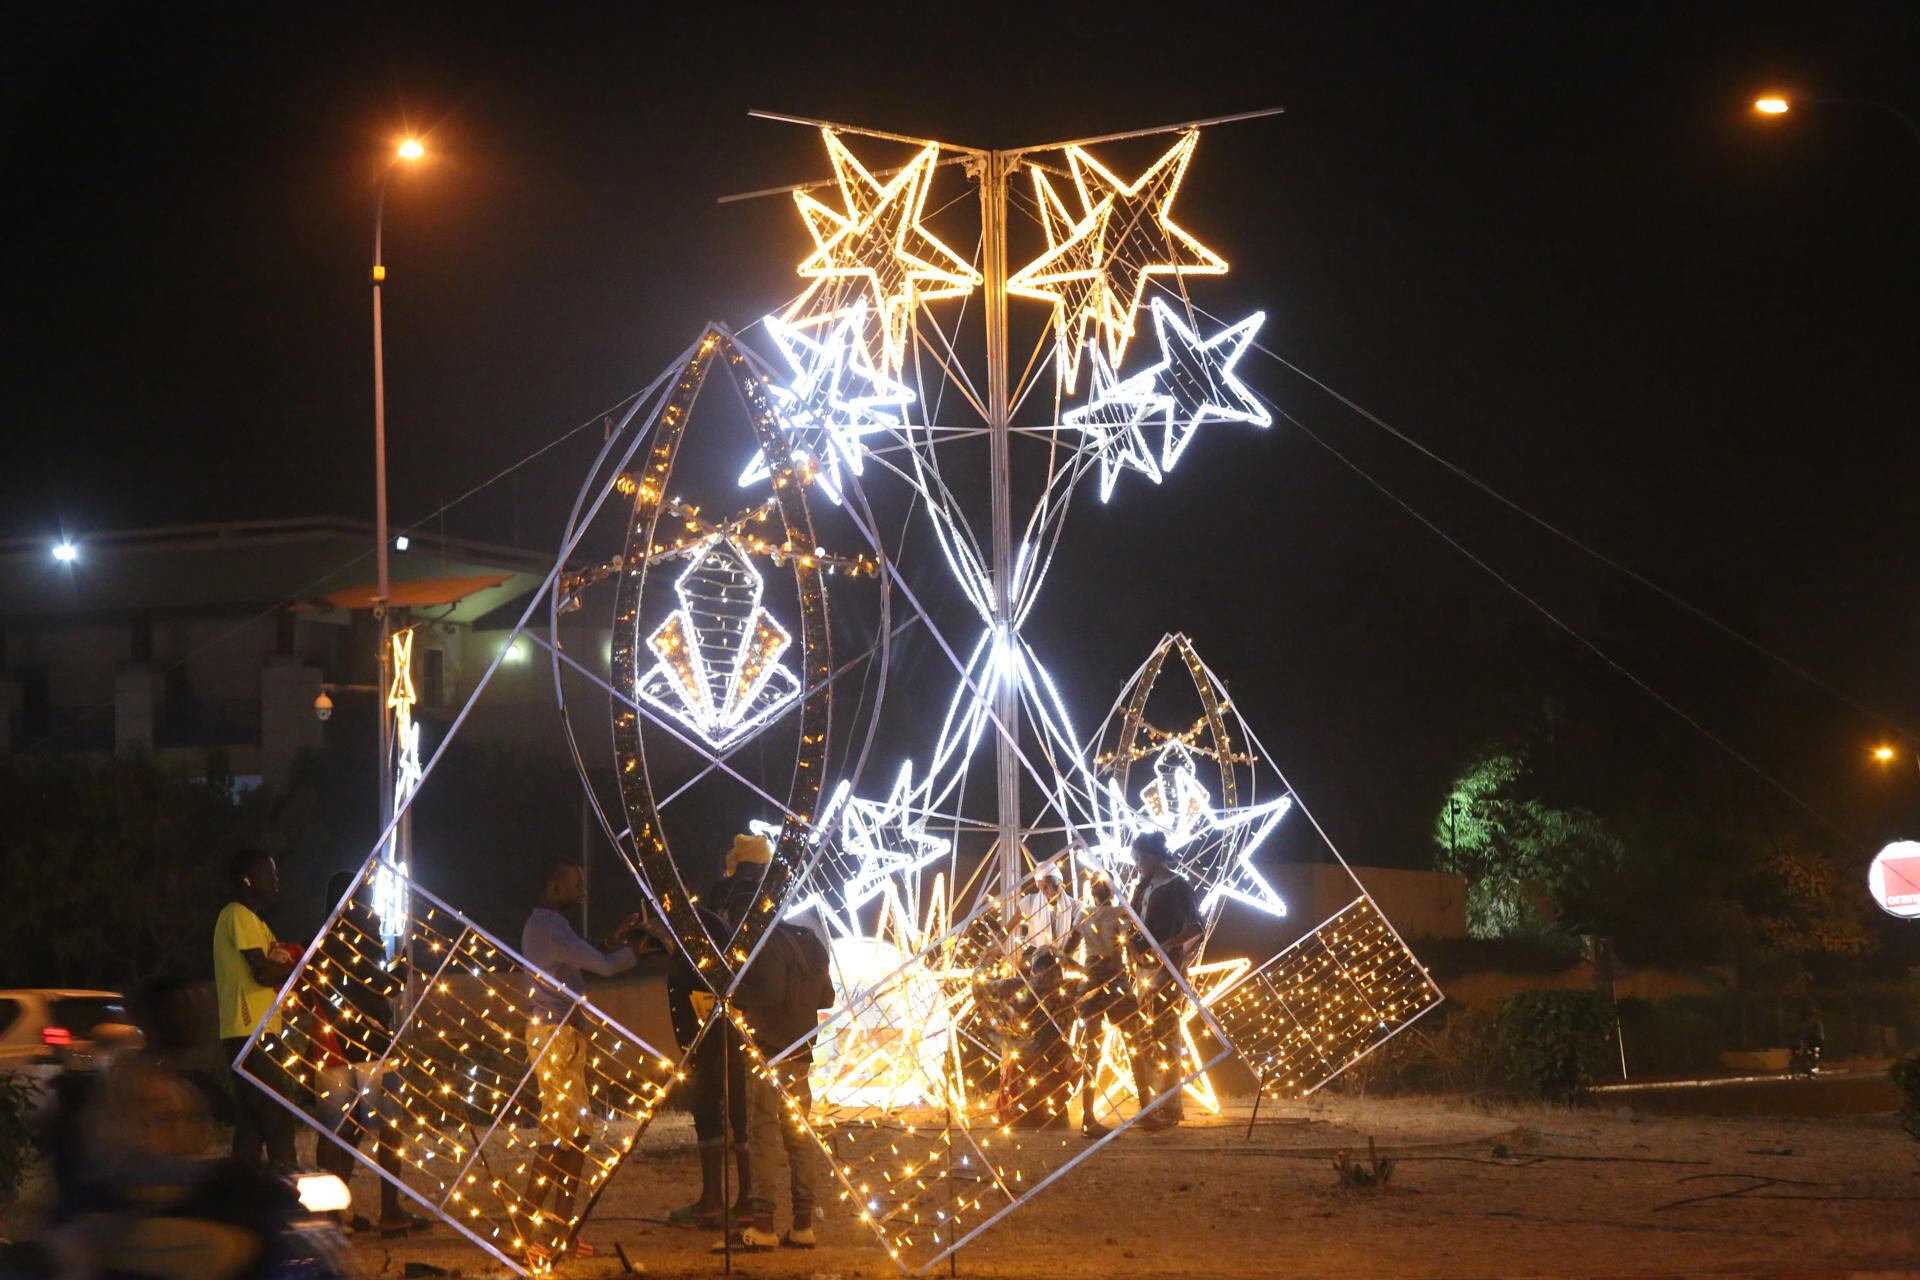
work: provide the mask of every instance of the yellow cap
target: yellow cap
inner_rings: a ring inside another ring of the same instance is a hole
[[[726,872],[731,875],[741,863],[751,863],[765,865],[770,863],[773,851],[770,843],[765,837],[755,834],[735,835],[726,859]]]

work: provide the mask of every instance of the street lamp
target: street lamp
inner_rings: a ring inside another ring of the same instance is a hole
[[[63,539],[52,548],[51,554],[55,561],[64,564],[71,564],[78,560],[79,550],[75,544],[68,540]]]
[[[376,193],[371,276],[372,289],[375,459],[377,586],[374,609],[379,621],[378,667],[382,689],[387,685],[391,623],[389,611],[389,540],[387,528],[387,491],[381,287],[386,275],[382,255],[384,203],[388,181],[401,164],[412,165],[424,157],[424,146],[417,138],[408,137],[395,147],[396,160],[384,167]],[[380,820],[382,827],[393,817],[392,727],[386,714],[381,712],[379,736]]]
[[[1772,93],[1757,97],[1752,104],[1752,110],[1759,115],[1769,117],[1780,117],[1806,109],[1826,107],[1846,107],[1865,108],[1882,112],[1894,119],[1911,135],[1915,142],[1920,143],[1920,124],[1900,109],[1877,99]]]
[[[1874,761],[1883,764],[1891,763],[1896,757],[1897,753],[1893,746],[1882,744],[1874,748],[1872,754]]]

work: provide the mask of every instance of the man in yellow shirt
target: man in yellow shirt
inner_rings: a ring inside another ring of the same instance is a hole
[[[279,894],[278,868],[272,858],[259,850],[242,850],[229,863],[234,897],[219,913],[213,934],[213,956],[220,1036],[227,1059],[237,1062],[248,1038],[265,1019],[264,1033],[247,1063],[250,1072],[282,1098],[292,1099],[291,1085],[274,1056],[282,1021],[274,1006],[278,990],[292,972],[295,957],[279,943],[258,912]],[[236,1071],[233,1080],[236,1102],[232,1155],[243,1166],[258,1167],[264,1146],[266,1163],[277,1172],[295,1168],[293,1114]]]

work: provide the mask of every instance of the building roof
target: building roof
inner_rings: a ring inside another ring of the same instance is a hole
[[[0,540],[0,618],[17,619],[115,615],[142,612],[260,610],[280,604],[325,608],[365,606],[375,594],[373,530],[367,522],[322,517],[200,524],[95,533],[73,538],[79,556],[71,562],[59,562],[46,539]],[[445,620],[470,623],[537,587],[553,563],[550,553],[525,551],[409,530],[407,551],[390,554],[390,595],[396,604],[446,607]]]

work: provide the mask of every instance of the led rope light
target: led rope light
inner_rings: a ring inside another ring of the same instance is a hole
[[[789,447],[797,468],[836,504],[842,501],[841,465],[856,475],[862,474],[865,452],[862,437],[900,424],[902,411],[915,400],[909,388],[876,369],[868,358],[865,341],[867,303],[860,298],[837,319],[819,341],[774,315],[762,322],[794,374],[789,383],[768,385],[782,429],[792,434]],[[764,450],[759,450],[738,479],[744,488],[770,480],[772,474]]]
[[[789,324],[806,326],[836,323],[861,297],[870,298],[880,332],[877,366],[891,374],[901,371],[917,308],[926,301],[967,296],[982,280],[971,264],[928,231],[921,222],[939,148],[929,144],[884,184],[874,177],[830,129],[822,131],[843,207],[836,210],[802,191],[794,193],[796,205],[817,249],[797,267],[798,274],[814,282],[781,316]]]
[[[1164,299],[1156,297],[1149,302],[1162,359],[1158,363],[1118,381],[1097,351],[1092,362],[1094,371],[1088,403],[1062,414],[1063,425],[1077,427],[1087,435],[1087,449],[1100,458],[1100,499],[1109,501],[1120,469],[1132,468],[1157,483],[1175,466],[1199,426],[1214,421],[1244,422],[1264,428],[1271,424],[1271,414],[1236,375],[1235,368],[1264,321],[1264,313],[1257,312],[1203,341]],[[1144,437],[1144,429],[1157,424],[1163,433],[1157,460]]]
[[[393,674],[385,705],[392,714],[396,753],[393,813],[400,814],[422,778],[419,724],[413,720],[412,711],[417,699],[411,668],[414,632],[410,627],[389,636],[389,656]],[[410,909],[407,864],[396,857],[397,834],[385,844],[382,857],[376,861],[370,887],[371,907],[380,923],[382,936],[390,948],[406,934]]]
[[[1229,264],[1172,220],[1171,209],[1198,141],[1198,131],[1188,131],[1131,184],[1124,181],[1079,145],[1064,149],[1081,208],[1076,218],[1043,174],[1034,169],[1034,179],[1048,250],[1008,278],[1008,293],[1053,302],[1056,359],[1063,391],[1075,388],[1081,351],[1097,338],[1103,340],[1113,368],[1122,364],[1149,281],[1155,277],[1225,274]]]

